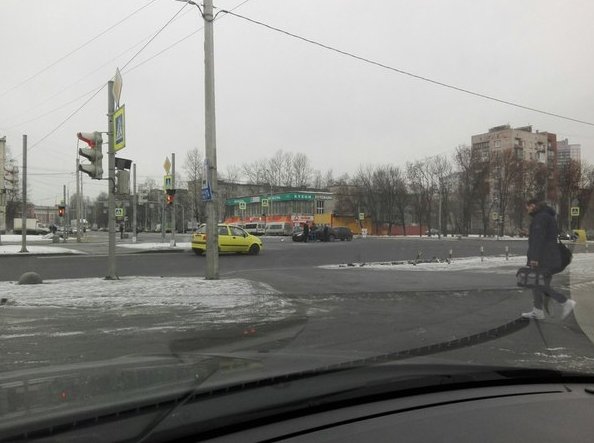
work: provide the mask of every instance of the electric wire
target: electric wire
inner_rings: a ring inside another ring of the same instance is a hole
[[[526,110],[590,126],[594,126],[594,123],[550,112],[495,97],[439,81],[384,64],[325,44],[264,23],[235,13],[229,10],[222,10],[220,11],[252,23],[283,34],[308,43],[354,59],[373,65],[432,84],[450,89],[467,94],[503,104]]]
[[[33,149],[63,126],[67,122],[83,108],[108,85],[103,84],[95,93],[74,111],[71,113],[61,122],[53,129],[30,147],[29,146],[28,151]],[[131,62],[160,34],[181,12],[187,5],[186,2],[174,15],[171,19],[166,22],[146,44],[141,47],[123,67],[123,69]]]
[[[43,118],[66,107],[71,104],[79,101],[79,100],[96,91],[96,89],[92,89],[65,103],[29,119],[11,125],[4,128],[7,131]],[[203,30],[202,26],[191,33],[180,39],[148,58],[127,69],[122,68],[121,72],[125,74],[131,72],[164,53]],[[65,90],[93,74],[102,68],[115,60],[133,48],[143,43],[146,39],[143,40],[128,48],[115,57],[95,69],[68,86],[64,88],[45,100],[35,105],[38,106],[47,102]],[[245,0],[228,11],[234,11],[251,0]],[[20,114],[26,114],[28,111]]]
[[[150,0],[147,4],[137,9],[119,21],[93,37],[82,44],[35,73],[13,86],[0,93],[0,97],[2,97],[8,93],[24,85],[50,69],[96,40],[121,24],[158,0]]]

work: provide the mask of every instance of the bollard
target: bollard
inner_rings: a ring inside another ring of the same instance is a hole
[[[506,257],[506,261],[510,260],[509,259],[509,246],[506,246],[505,249]]]
[[[480,248],[481,262],[485,261],[484,260],[484,248],[482,245]]]
[[[449,259],[451,260],[453,256],[453,251],[451,248],[449,251]]]

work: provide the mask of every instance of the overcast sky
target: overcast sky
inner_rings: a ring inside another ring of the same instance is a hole
[[[498,125],[531,126],[582,146],[582,157],[594,162],[594,127],[480,98],[396,72],[400,70],[440,82],[532,108],[594,123],[594,2],[587,0],[425,0],[298,0],[215,0],[215,6],[238,14],[380,64],[374,65],[303,41],[234,16],[221,14],[215,24],[215,57],[218,169],[221,174],[231,165],[241,165],[272,156],[277,150],[305,153],[317,170],[333,169],[335,176],[355,172],[360,164],[403,164],[429,156],[452,154],[458,145],[470,144],[471,136]],[[123,76],[122,104],[126,105],[127,147],[118,155],[136,161],[139,184],[149,177],[161,182],[165,157],[176,153],[178,171],[183,172],[183,159],[189,149],[204,150],[203,24],[197,8],[172,0],[1,0],[0,74],[0,137],[5,135],[13,156],[21,163],[22,134],[28,134],[30,199],[38,205],[54,205],[60,201],[64,183],[75,193],[76,132],[107,131],[107,92],[105,86],[119,66]],[[85,179],[85,192],[92,197],[107,189],[107,182]],[[181,14],[132,60],[133,56],[182,8]],[[97,90],[97,95],[75,113]]]

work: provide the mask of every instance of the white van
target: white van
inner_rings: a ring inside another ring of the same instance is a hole
[[[262,222],[248,222],[243,225],[243,228],[249,233],[253,235],[264,235],[265,233],[266,228],[266,224]]]
[[[274,223],[270,223],[266,224],[266,232],[265,230],[266,235],[275,235],[290,236],[292,233],[293,227],[292,223],[284,222],[278,222]]]

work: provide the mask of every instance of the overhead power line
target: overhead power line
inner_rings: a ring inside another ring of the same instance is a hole
[[[42,69],[13,86],[0,93],[0,97],[2,97],[8,93],[24,85],[63,61],[72,55],[79,51],[124,22],[144,9],[149,6],[157,0],[150,0],[147,4],[137,9],[119,21],[85,42],[71,51],[56,60]]]
[[[397,68],[351,53],[293,33],[235,13],[230,10],[221,10],[220,13],[225,13],[252,23],[314,45],[340,54],[376,66],[426,82],[467,94],[522,109],[590,126],[594,126],[594,123],[550,112],[506,100],[442,82]]]
[[[3,128],[9,130],[29,123],[38,120],[56,112],[65,107],[80,100],[96,91],[96,87],[59,106],[35,116]],[[153,35],[139,42],[123,51],[118,55],[87,74],[68,87],[64,88],[42,102],[35,105],[32,109],[36,109],[40,105],[50,100],[80,81],[84,78],[89,76],[121,56],[135,47],[144,43],[143,50],[155,36]],[[202,26],[184,37],[176,41],[165,48],[140,62],[126,69],[120,69],[123,74],[133,71],[166,52],[201,31],[203,28]],[[251,0],[245,0],[229,10],[234,11]],[[128,65],[142,50],[140,50],[124,66]],[[219,20],[224,17],[217,17],[216,20]],[[26,115],[29,111],[22,113]],[[143,42],[148,41],[147,44]],[[174,17],[171,22],[176,18]]]
[[[30,151],[54,133],[75,115],[91,101],[102,90],[107,86],[104,83],[95,93],[74,111],[65,118],[64,120],[48,133],[30,147],[27,149]],[[181,12],[187,5],[187,3],[183,3],[185,4],[175,13],[171,19],[164,24],[146,44],[129,59],[124,66],[125,67],[131,62],[160,34]]]

